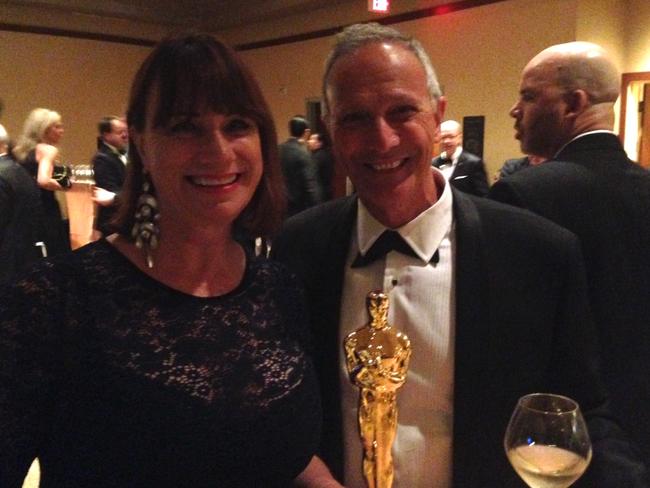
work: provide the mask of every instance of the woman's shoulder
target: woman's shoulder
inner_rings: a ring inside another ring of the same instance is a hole
[[[46,143],[41,142],[36,145],[35,150],[37,157],[41,156],[50,155],[56,155],[59,151],[57,147],[53,145]]]

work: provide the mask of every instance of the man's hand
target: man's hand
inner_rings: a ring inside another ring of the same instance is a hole
[[[102,188],[94,186],[93,189],[93,201],[97,204],[101,206],[109,206],[113,204],[116,194]]]

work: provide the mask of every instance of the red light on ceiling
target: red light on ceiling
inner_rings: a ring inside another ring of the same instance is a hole
[[[368,0],[368,9],[370,12],[381,13],[388,13],[390,9],[390,0]]]

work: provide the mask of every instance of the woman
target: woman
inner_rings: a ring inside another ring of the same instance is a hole
[[[36,181],[41,190],[41,203],[44,219],[42,229],[42,237],[46,245],[47,255],[51,256],[65,252],[70,249],[68,237],[54,192],[66,190],[53,176],[55,166],[58,162],[59,152],[57,147],[64,133],[61,117],[57,112],[44,108],[37,108],[31,111],[24,124],[23,131],[13,152],[15,159],[23,165]]]
[[[188,35],[164,40],[146,59],[133,82],[127,117],[131,138],[129,172],[117,221],[119,232],[58,259],[48,260],[0,296],[0,486],[17,487],[32,457],[39,456],[47,487],[239,487],[312,486],[339,486],[314,454],[318,441],[320,413],[314,374],[302,347],[305,314],[301,293],[294,280],[280,265],[248,254],[233,235],[268,235],[282,216],[281,190],[274,125],[258,86],[235,53],[207,35]]]

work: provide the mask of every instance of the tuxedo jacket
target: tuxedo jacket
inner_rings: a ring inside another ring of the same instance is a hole
[[[314,205],[321,201],[317,172],[315,163],[306,147],[295,138],[291,138],[279,145],[279,152],[283,176],[286,188],[288,205],[287,212],[289,216],[293,215]]]
[[[109,147],[104,142],[100,142],[98,150],[94,156],[92,162],[94,173],[94,177],[96,186],[107,190],[116,193],[116,199],[113,205],[105,207],[99,205],[96,226],[105,236],[112,233],[108,223],[114,215],[119,197],[118,196],[122,189],[126,175],[126,169],[125,165],[116,153]]]
[[[527,155],[523,157],[511,159],[506,160],[502,166],[499,171],[499,179],[513,174],[523,169],[530,167],[530,161]]]
[[[634,463],[628,446],[620,437],[618,427],[604,416],[605,394],[596,374],[597,360],[585,290],[584,271],[577,241],[571,233],[531,213],[455,191],[453,209],[456,234],[455,291],[456,304],[453,451],[453,486],[457,488],[524,487],[508,463],[503,449],[503,438],[510,415],[519,397],[532,392],[556,392],[575,398],[586,412],[595,449],[594,459],[582,486],[615,487],[644,485],[636,482],[641,468]],[[305,287],[314,344],[312,353],[321,385],[324,415],[321,455],[337,477],[342,480],[342,439],[339,372],[342,350],[338,331],[344,270],[357,210],[357,197],[346,197],[310,209],[288,220],[273,246],[271,255],[283,261],[299,276]]]
[[[546,162],[496,182],[489,195],[493,198],[529,209],[554,221],[575,233],[580,239],[586,264],[590,298],[602,344],[603,374],[622,423],[644,451],[644,462],[650,466],[650,189],[650,173],[628,159],[617,137],[608,133],[597,133],[578,138],[565,147],[552,162]]]
[[[20,271],[30,264],[42,257],[42,252],[35,244],[40,241],[46,241],[43,233],[44,225],[44,220],[39,186],[24,167],[6,156],[0,156],[0,283],[5,283],[13,280]]]
[[[489,189],[485,167],[483,160],[475,155],[463,150],[460,154],[457,163],[449,180],[453,187],[461,191],[478,196],[483,196],[487,195]],[[439,156],[434,158],[432,164],[438,168],[446,161]]]

